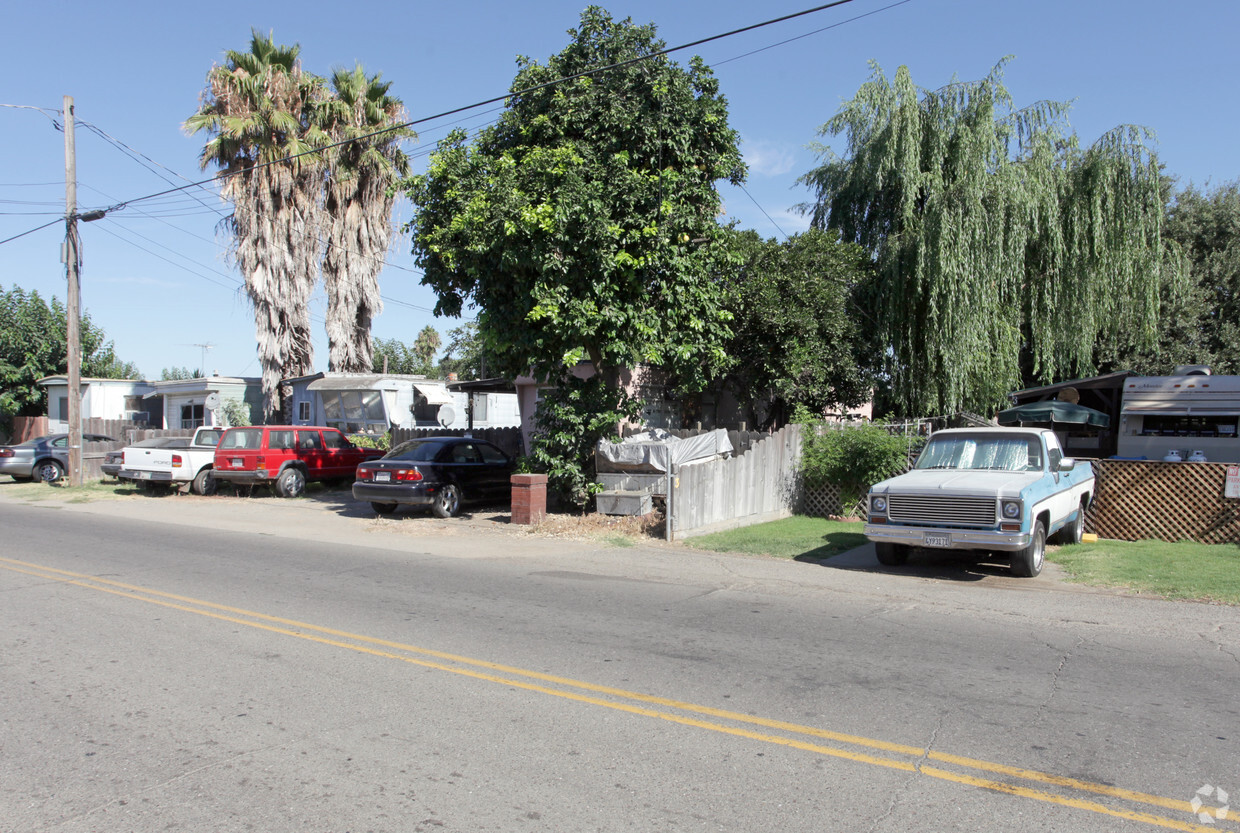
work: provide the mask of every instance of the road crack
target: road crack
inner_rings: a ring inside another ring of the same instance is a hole
[[[890,792],[888,804],[884,811],[873,820],[867,829],[867,833],[874,833],[885,820],[893,816],[904,795],[921,775],[921,768],[930,758],[945,719],[945,714],[940,714],[931,732],[929,740],[923,750],[921,757],[913,763],[913,771],[908,774],[897,787]]]

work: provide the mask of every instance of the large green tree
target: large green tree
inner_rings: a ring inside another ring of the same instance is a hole
[[[889,79],[879,69],[821,130],[824,135],[844,135],[847,147],[841,157],[822,147],[823,163],[802,177],[818,197],[812,207],[813,226],[832,230],[872,252],[877,273],[872,311],[888,349],[886,369],[898,409],[909,414],[994,410],[1008,392],[1023,385],[1022,366],[1040,383],[1092,372],[1097,345],[1104,355],[1122,343],[1150,344],[1157,329],[1160,287],[1179,262],[1165,251],[1159,166],[1143,128],[1118,126],[1083,148],[1067,122],[1068,104],[1047,101],[1017,109],[1002,82],[1005,60],[980,82],[953,82],[934,91],[916,87],[906,66]]]
[[[67,372],[66,309],[56,297],[47,302],[35,291],[28,292],[15,285],[11,290],[0,289],[0,417],[39,415],[46,412],[46,388],[36,383],[42,378]],[[81,375],[85,377],[108,378],[141,378],[140,371],[132,364],[118,359],[103,330],[92,322],[87,313],[80,317],[80,338],[82,349]]]
[[[322,79],[301,69],[298,46],[286,47],[254,30],[249,52],[227,51],[224,63],[210,69],[199,110],[184,123],[189,134],[204,132],[208,137],[199,160],[204,169],[215,165],[220,171],[220,193],[234,208],[224,223],[231,236],[231,253],[244,278],[255,317],[257,346],[261,367],[265,414],[272,415],[278,408],[277,390],[281,378],[313,373],[313,348],[310,330],[309,301],[318,277],[322,252],[322,198],[326,168],[319,155],[302,156],[329,142],[316,113],[327,93]]]
[[[873,345],[867,336],[875,330],[866,310],[854,300],[865,290],[872,273],[872,261],[859,245],[839,242],[837,235],[812,229],[782,242],[762,239],[752,231],[736,233],[734,241],[741,267],[728,275],[730,306],[734,319],[728,353],[733,363],[726,379],[742,401],[753,402],[752,424],[766,426],[785,424],[798,405],[820,416],[829,408],[854,407],[868,400],[874,381],[868,369],[876,364]]]
[[[475,380],[495,376],[499,362],[488,354],[476,321],[468,321],[449,331],[444,353],[439,362],[441,377],[446,378],[454,372],[460,380]]]
[[[321,267],[327,299],[326,327],[329,344],[329,370],[348,372],[368,372],[373,364],[372,319],[383,310],[378,277],[384,264],[393,231],[392,214],[397,180],[408,173],[408,162],[400,143],[415,134],[401,125],[406,119],[401,100],[389,94],[391,83],[382,81],[380,75],[367,76],[360,63],[353,70],[337,69],[331,77],[333,94],[321,103],[318,119],[335,144],[329,155],[330,171],[324,196],[326,245]]]
[[[689,384],[702,381],[706,370],[723,360],[728,318],[711,267],[721,202],[715,184],[720,178],[740,183],[745,171],[715,77],[697,57],[684,69],[658,52],[664,48],[653,26],[613,20],[602,8],[586,8],[568,46],[543,64],[521,56],[505,112],[471,142],[458,130],[440,144],[425,174],[408,180],[407,192],[418,210],[409,228],[424,283],[438,292],[437,313],[457,317],[466,305],[477,305],[480,332],[499,365],[493,371],[559,378],[567,360],[585,354],[610,382],[619,368],[645,362],[667,365]]]
[[[1192,300],[1201,346],[1199,354],[1188,358],[1191,363],[1210,363],[1216,373],[1240,374],[1240,181],[1233,181],[1216,188],[1204,190],[1191,186],[1178,193],[1169,213],[1167,234],[1181,246],[1188,261],[1193,293]]]
[[[654,26],[613,20],[605,10],[591,5],[584,12],[565,49],[542,64],[522,56],[504,114],[472,142],[459,130],[440,144],[425,174],[411,179],[406,190],[418,210],[409,228],[424,283],[438,292],[437,314],[459,316],[466,305],[477,306],[479,330],[494,364],[487,372],[514,375],[526,372],[561,383],[560,394],[544,396],[534,458],[564,462],[548,468],[553,489],[580,503],[589,474],[578,469],[602,424],[611,426],[634,409],[619,387],[619,370],[643,363],[661,365],[686,389],[700,388],[724,362],[729,315],[722,302],[715,261],[727,253],[716,241],[721,203],[716,181],[742,182],[745,170],[715,76],[698,57],[685,69],[666,57]],[[589,358],[599,374],[580,386],[563,384],[565,371],[581,357]],[[588,427],[566,444],[565,424]]]

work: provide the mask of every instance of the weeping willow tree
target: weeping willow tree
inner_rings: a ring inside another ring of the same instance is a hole
[[[1165,251],[1162,236],[1163,201],[1157,160],[1143,128],[1121,125],[1083,149],[1067,123],[1068,103],[1043,102],[1018,110],[1002,82],[1005,59],[981,82],[954,82],[933,92],[916,87],[904,66],[889,80],[874,63],[872,76],[821,130],[820,135],[845,135],[848,149],[842,158],[819,146],[821,164],[800,180],[816,192],[811,221],[869,249],[877,272],[868,299],[889,349],[887,374],[895,408],[909,414],[991,410],[1022,383],[1022,368],[1033,381],[1048,382],[1091,373],[1097,344],[1112,351],[1120,344],[1153,342],[1157,329],[1160,279],[1179,263]]]
[[[378,279],[391,241],[395,182],[408,173],[408,161],[399,143],[415,135],[410,129],[397,127],[404,121],[405,112],[400,99],[388,95],[391,82],[382,82],[379,73],[368,78],[359,64],[352,70],[336,70],[331,80],[335,95],[325,102],[322,112],[323,124],[335,143],[346,142],[333,149],[325,198],[327,238],[322,270],[327,300],[326,330],[329,342],[329,370],[347,372],[371,372],[374,352],[371,331],[372,319],[383,310]]]
[[[188,133],[206,132],[209,137],[200,156],[201,167],[218,166],[221,196],[232,204],[233,212],[223,223],[232,236],[231,255],[242,273],[255,316],[257,349],[261,364],[265,414],[278,410],[277,389],[282,378],[309,374],[314,368],[308,304],[318,276],[322,248],[320,234],[325,167],[318,155],[298,156],[325,145],[327,137],[317,126],[314,115],[326,92],[321,78],[302,71],[298,58],[299,48],[276,45],[271,37],[253,31],[250,52],[227,51],[225,63],[211,68],[199,110],[184,123]]]

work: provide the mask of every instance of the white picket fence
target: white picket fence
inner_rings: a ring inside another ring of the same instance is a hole
[[[666,536],[669,541],[789,517],[797,502],[797,469],[801,455],[800,427],[789,425],[754,444],[743,453],[733,457],[673,467],[669,475],[666,518]]]

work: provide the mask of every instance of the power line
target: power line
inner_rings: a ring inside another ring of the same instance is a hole
[[[57,224],[61,222],[63,218],[58,218],[58,219],[37,227],[13,236],[4,240],[0,240],[0,245],[10,242],[19,238]]]
[[[855,0],[834,0],[828,3],[673,47],[560,78],[425,117],[400,123],[365,135],[344,140],[275,160],[255,164],[236,172],[224,173],[180,187],[132,199],[110,207],[105,211],[116,211],[135,203],[219,181],[235,176],[323,152],[355,142],[360,142],[379,136],[504,101],[580,78],[590,77],[637,63],[651,60],[708,43],[844,5]]]
[[[764,208],[743,185],[738,185],[741,191],[745,193],[758,208],[767,219],[786,240],[790,237],[767,212]]]

